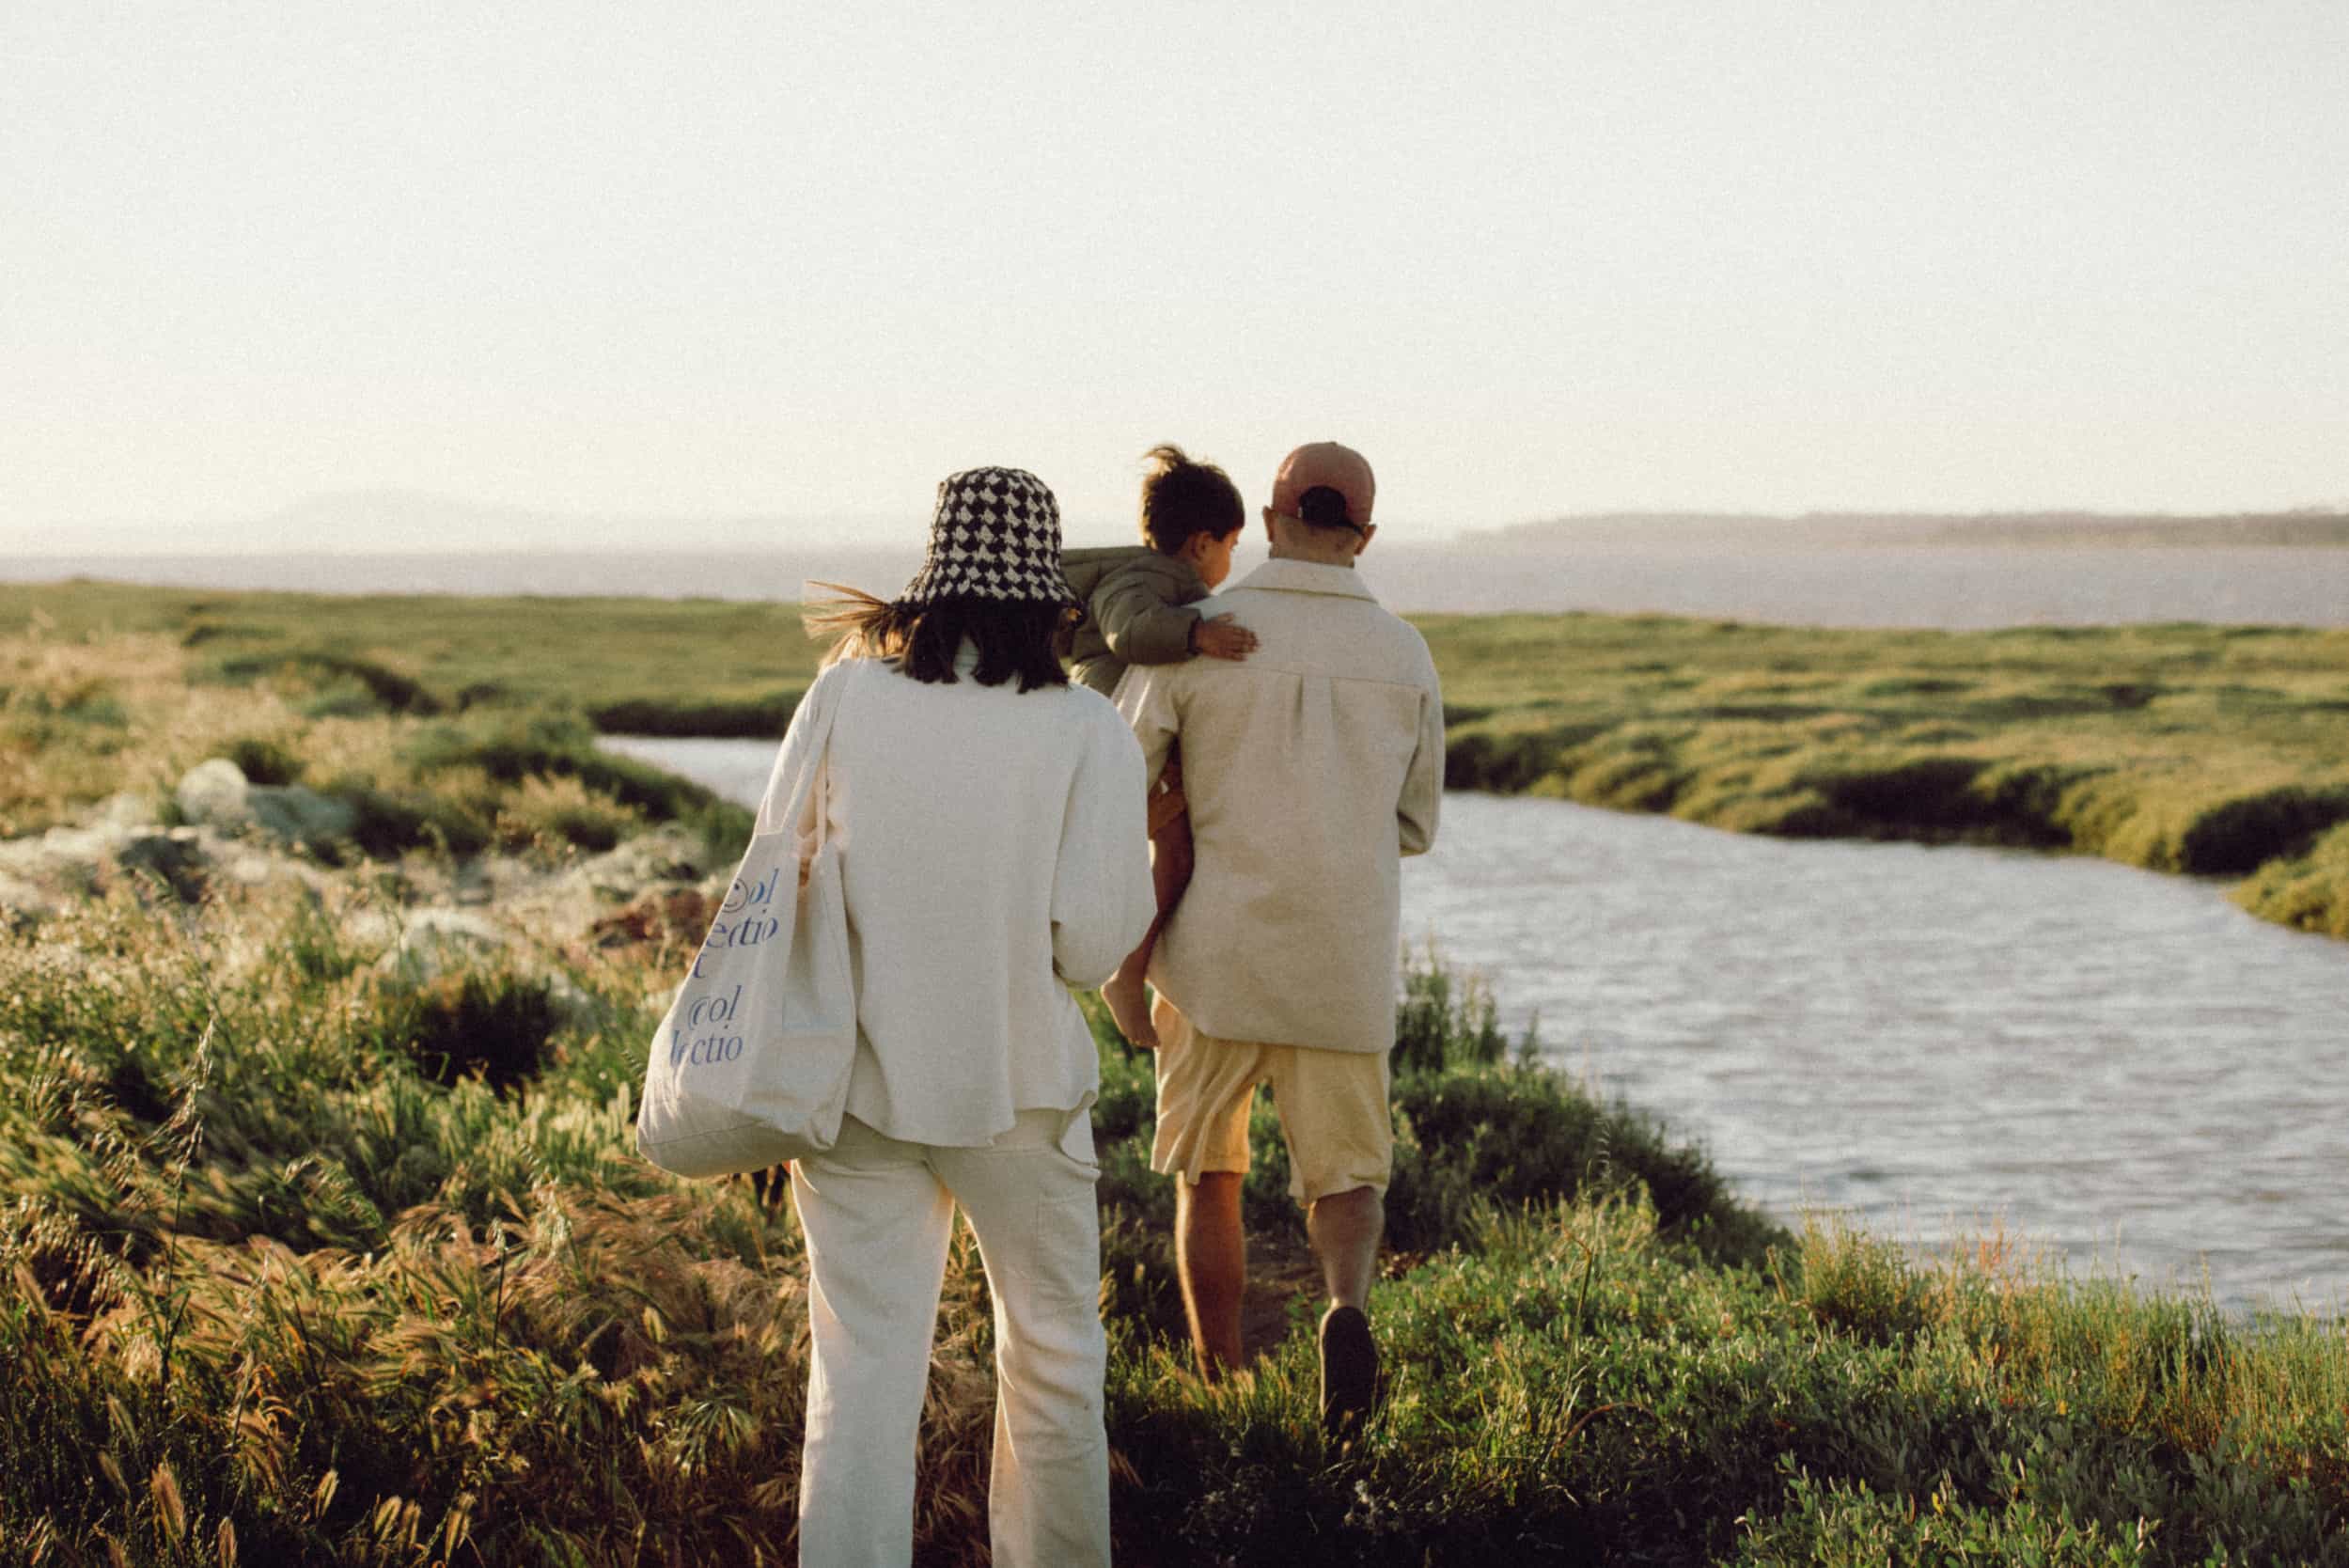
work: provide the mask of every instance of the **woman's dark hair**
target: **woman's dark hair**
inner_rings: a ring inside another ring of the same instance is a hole
[[[822,662],[825,666],[844,657],[876,657],[896,660],[903,673],[924,682],[953,683],[958,679],[953,663],[965,639],[976,645],[979,656],[972,677],[981,685],[994,686],[1016,679],[1019,692],[1068,684],[1068,676],[1053,651],[1055,631],[1077,613],[1073,606],[1041,601],[1005,601],[975,595],[945,595],[923,603],[887,602],[837,584],[819,583],[838,597],[810,604],[804,616],[810,637],[835,639]]]
[[[1140,496],[1140,524],[1143,537],[1159,553],[1170,555],[1178,553],[1192,537],[1203,533],[1219,540],[1240,530],[1245,525],[1245,506],[1237,488],[1220,467],[1193,461],[1175,445],[1162,444],[1144,455],[1151,467],[1143,481]]]

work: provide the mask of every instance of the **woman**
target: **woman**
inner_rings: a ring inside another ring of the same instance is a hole
[[[990,1513],[994,1561],[1009,1566],[1109,1562],[1107,1450],[1102,1409],[1105,1342],[1098,1313],[1099,1245],[1089,1109],[1098,1090],[1096,1047],[1068,988],[1099,985],[1138,939],[1153,915],[1139,748],[1109,702],[1065,678],[1050,644],[1074,603],[1061,572],[1057,503],[1039,479],[1016,469],[957,473],[940,486],[926,563],[895,602],[854,596],[818,613],[811,625],[840,636],[817,684],[833,708],[825,827],[840,850],[860,1032],[841,1135],[831,1152],[794,1164],[791,1187],[808,1248],[813,1350],[801,1484],[800,1560],[812,1568],[910,1561],[916,1440],[953,1215],[958,1204],[975,1231],[995,1309],[997,1395]]]

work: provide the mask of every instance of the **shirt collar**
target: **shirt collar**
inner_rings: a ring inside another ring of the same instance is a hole
[[[1263,562],[1232,588],[1326,594],[1376,601],[1355,568],[1274,557]]]

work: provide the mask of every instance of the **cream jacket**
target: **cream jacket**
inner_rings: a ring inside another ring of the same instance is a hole
[[[1132,668],[1117,690],[1118,705],[1140,740],[1146,776],[1154,778],[1179,738],[1197,869],[1154,949],[1150,980],[1203,1032],[1228,1039],[1352,1051],[1383,1051],[1392,1047],[1400,960],[1400,856],[1425,852],[1435,835],[1443,776],[1444,730],[1440,691],[1433,660],[1418,632],[1379,605],[1353,569],[1275,558],[1197,608],[1209,617],[1229,612],[1261,640],[1245,662],[1203,659]]]
[[[824,670],[800,708],[809,713],[837,702],[828,760],[827,828],[839,849],[860,1031],[846,1110],[887,1137],[921,1144],[975,1148],[1011,1128],[1022,1109],[1071,1112],[1070,1145],[1082,1141],[1074,1126],[1098,1091],[1097,1048],[1067,986],[1097,987],[1137,943],[1155,913],[1144,828],[1145,782],[1136,744],[1107,699],[1081,686],[1018,692],[1015,682],[986,688],[968,679],[977,652],[966,646],[954,684],[918,683],[882,660],[848,660]],[[795,751],[788,735],[767,801],[789,801]]]

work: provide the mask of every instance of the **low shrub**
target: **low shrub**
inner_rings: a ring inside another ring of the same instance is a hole
[[[527,719],[492,718],[480,724],[445,725],[423,731],[409,748],[408,762],[426,781],[454,769],[471,770],[503,786],[518,787],[533,777],[552,781],[568,780],[650,823],[681,823],[702,838],[715,862],[734,861],[748,843],[754,814],[704,788],[643,761],[598,750],[593,729],[575,717],[540,717]]]
[[[1432,944],[1406,963],[1402,996],[1399,1001],[1391,1067],[1397,1073],[1494,1064],[1503,1059],[1510,1046],[1498,1024],[1498,1009],[1488,982],[1479,974],[1456,972],[1441,962]],[[1518,1046],[1519,1055],[1530,1059],[1538,1049],[1530,1028]]]
[[[591,705],[587,711],[589,721],[603,734],[618,734],[774,740],[784,734],[802,693],[785,689],[745,701],[689,701],[656,698],[623,699]]]
[[[2271,860],[2294,858],[2306,853],[2324,832],[2349,819],[2349,787],[2324,789],[2287,787],[2224,801],[2199,813],[2182,836],[2176,850],[2176,869],[2190,874],[2246,874]]]
[[[250,783],[266,786],[284,786],[300,783],[305,770],[304,762],[275,738],[248,736],[238,739],[227,748],[226,755],[240,770]]]
[[[610,850],[640,823],[639,812],[593,790],[575,777],[553,777],[536,775],[525,777],[496,816],[499,838],[510,847],[553,843],[598,853]]]
[[[357,815],[350,839],[368,856],[389,860],[414,850],[424,849],[459,856],[478,854],[489,847],[494,839],[493,824],[462,802],[426,788],[382,788],[366,779],[347,776],[330,786],[328,792],[351,804]]]
[[[378,1014],[384,1043],[407,1054],[424,1078],[446,1087],[475,1077],[495,1090],[504,1091],[536,1077],[543,1063],[547,1043],[564,1020],[547,981],[470,969],[401,993]]]
[[[217,658],[198,671],[199,677],[223,683],[243,685],[267,677],[307,681],[330,694],[338,686],[346,690],[355,685],[377,711],[427,717],[443,712],[446,704],[422,682],[378,661],[329,650],[310,649],[231,653]]]
[[[2234,891],[2235,900],[2252,913],[2293,928],[2337,937],[2349,937],[2349,823],[2333,827],[2303,855],[2270,861]]]

